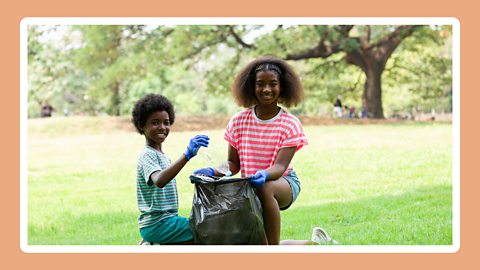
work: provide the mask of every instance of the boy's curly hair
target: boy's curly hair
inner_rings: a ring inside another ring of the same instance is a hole
[[[243,107],[249,107],[257,104],[257,100],[255,96],[255,81],[257,72],[262,71],[272,71],[277,73],[280,81],[281,90],[278,103],[283,104],[288,107],[299,104],[303,98],[303,88],[298,76],[290,65],[285,61],[273,56],[264,56],[254,60],[242,69],[236,77],[232,87],[232,94],[237,104]]]
[[[149,115],[154,112],[161,111],[165,111],[168,113],[171,126],[174,122],[175,118],[174,107],[172,103],[165,97],[161,95],[153,94],[148,94],[142,98],[137,101],[132,110],[132,118],[131,120],[137,130],[140,134],[144,134],[143,132],[143,128]]]

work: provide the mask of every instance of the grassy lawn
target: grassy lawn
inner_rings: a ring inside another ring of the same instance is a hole
[[[313,226],[323,226],[341,245],[452,245],[452,124],[429,123],[317,126],[306,126],[305,130],[310,144],[297,153],[294,160],[294,167],[302,183],[300,196],[289,210],[282,212],[282,226],[281,239],[309,239]],[[28,244],[33,245],[135,245],[140,239],[136,220],[138,216],[135,193],[135,169],[137,156],[144,143],[142,136],[92,118],[73,117],[69,118],[33,119],[28,121]],[[210,130],[199,132],[179,132],[173,129],[163,149],[174,161],[183,153],[190,137],[199,133],[211,136],[211,145],[207,151],[215,160],[220,161],[226,157],[227,144],[222,138],[223,130]],[[210,165],[200,154],[191,161],[177,177],[180,203],[180,215],[189,216],[193,192],[188,176],[195,169]]]

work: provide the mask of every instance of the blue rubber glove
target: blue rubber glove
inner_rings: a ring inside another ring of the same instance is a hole
[[[202,168],[197,170],[192,173],[195,174],[200,174],[208,176],[214,176],[215,174],[215,173],[214,169],[210,167],[205,167],[207,168]]]
[[[269,173],[265,170],[260,170],[262,171],[257,171],[252,177],[250,180],[250,184],[255,188],[261,187],[269,177]]]
[[[189,160],[196,155],[200,147],[208,147],[209,141],[209,137],[205,135],[197,135],[191,139],[184,154],[187,160]]]

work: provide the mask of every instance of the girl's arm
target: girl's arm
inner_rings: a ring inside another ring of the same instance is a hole
[[[180,172],[182,168],[186,165],[187,161],[186,157],[183,154],[176,162],[172,164],[164,170],[158,171],[153,172],[150,176],[150,178],[157,187],[162,188],[166,185]]]
[[[266,170],[269,175],[269,180],[275,180],[281,177],[287,169],[296,151],[296,146],[292,147],[288,147],[280,149],[278,154],[273,165]],[[240,163],[238,153],[234,147],[229,144],[228,153],[228,162],[229,168],[233,175],[237,174],[240,169]]]
[[[228,162],[229,169],[232,174],[233,175],[237,174],[240,170],[240,162],[237,150],[230,144],[228,144],[228,158],[227,162]]]
[[[267,171],[269,175],[269,179],[266,180],[276,180],[282,176],[284,174],[288,167],[296,151],[296,146],[292,147],[281,148],[275,160],[273,165],[266,170]]]

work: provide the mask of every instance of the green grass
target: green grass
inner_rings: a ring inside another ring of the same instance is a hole
[[[448,124],[393,124],[321,126],[306,126],[305,130],[310,144],[296,154],[294,166],[302,183],[300,196],[290,209],[282,212],[282,226],[281,239],[309,239],[312,226],[321,225],[342,245],[452,245],[452,126]],[[76,117],[70,118],[34,119],[28,121],[28,244],[33,245],[135,245],[140,239],[136,221],[138,214],[135,195],[135,170],[137,155],[145,142],[142,136],[97,119]],[[199,132],[177,132],[173,129],[164,147],[165,152],[175,161],[183,152],[190,137],[198,133],[204,133],[212,137],[208,152],[217,161],[223,160],[226,155],[227,144],[222,138],[223,130],[211,130]],[[210,165],[201,156],[202,149],[198,157],[194,158],[177,177],[180,203],[180,215],[189,216],[194,187],[189,183],[188,176],[195,169]]]

